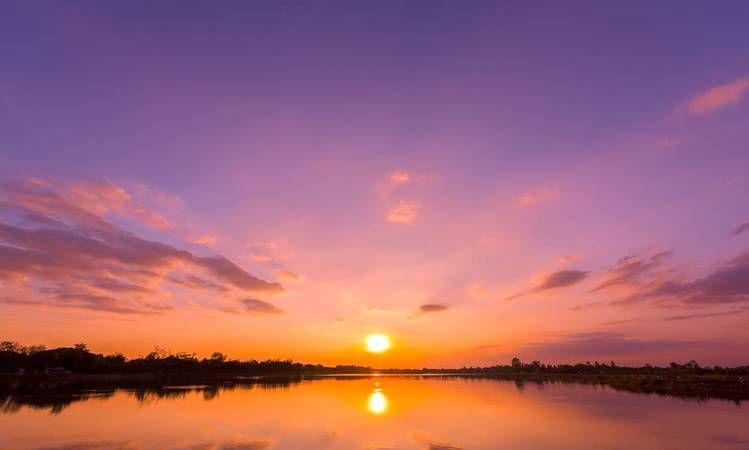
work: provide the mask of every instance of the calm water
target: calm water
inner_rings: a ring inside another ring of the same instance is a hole
[[[533,384],[517,385],[513,382],[484,379],[379,377],[343,380],[327,379],[303,382],[283,387],[239,386],[214,389],[195,387],[169,389],[158,393],[129,391],[85,395],[73,402],[57,400],[57,407],[45,400],[6,401],[0,416],[0,449],[86,450],[91,449],[204,449],[247,450],[279,449],[291,450],[314,449],[366,450],[387,449],[453,450],[462,449],[623,449],[684,450],[749,449],[749,408],[718,399],[702,402],[618,392],[606,388],[574,384]]]

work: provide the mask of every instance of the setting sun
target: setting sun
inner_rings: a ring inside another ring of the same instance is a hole
[[[390,340],[388,336],[381,334],[371,334],[366,339],[366,345],[367,351],[374,353],[382,353],[388,350],[391,346]]]

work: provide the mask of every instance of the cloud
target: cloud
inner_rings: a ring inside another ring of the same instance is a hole
[[[445,311],[449,309],[449,307],[445,305],[439,304],[424,304],[419,307],[419,311],[422,313],[429,313]]]
[[[571,286],[583,281],[588,276],[588,272],[577,270],[560,270],[562,271],[553,272],[544,277],[539,284],[532,288],[506,298],[505,301],[514,299],[534,293],[554,289]]]
[[[711,318],[716,317],[722,317],[736,315],[742,313],[746,311],[745,309],[736,309],[738,310],[723,311],[721,312],[703,313],[688,314],[684,315],[671,316],[662,320],[671,321],[677,321],[697,319]]]
[[[177,277],[169,276],[168,280],[181,286],[197,290],[214,290],[220,292],[225,292],[229,290],[226,286],[205,279],[194,275],[188,275],[183,277]]]
[[[649,256],[643,257],[639,255],[632,255],[621,258],[618,262],[591,291],[596,292],[618,286],[630,286],[637,283],[641,277],[651,271],[662,263],[673,254],[670,252],[659,252]]]
[[[542,188],[536,188],[523,193],[515,200],[515,206],[523,207],[530,206],[535,204],[544,203],[551,200],[556,197],[556,193],[547,190]]]
[[[734,235],[738,235],[743,233],[747,231],[749,231],[749,221],[743,223],[733,230],[732,234]]]
[[[409,182],[411,178],[408,171],[404,170],[400,170],[394,172],[390,174],[389,178],[392,183],[396,185],[404,184]]]
[[[673,280],[660,281],[656,286],[639,293],[640,298],[651,298],[665,301],[678,302],[685,305],[700,305],[730,303],[749,301],[749,252],[746,252],[729,261],[704,277],[692,281],[684,282]]]
[[[535,288],[536,291],[552,289],[570,286],[578,283],[587,277],[587,272],[576,270],[564,270],[552,273],[545,278],[539,286]]]
[[[211,248],[215,248],[217,241],[217,237],[214,235],[210,235],[206,234],[206,235],[197,236],[189,240],[189,242],[200,245],[203,245]]]
[[[602,305],[602,303],[597,301],[591,301],[593,302],[582,303],[584,304],[579,304],[571,308],[571,310],[576,311],[598,307]]]
[[[192,261],[207,268],[215,275],[234,285],[235,287],[249,291],[269,293],[277,293],[284,290],[279,283],[270,283],[251,275],[234,263],[225,257],[220,255],[209,257],[193,257]]]
[[[289,281],[299,281],[302,277],[298,274],[288,270],[280,269],[276,271],[277,275],[282,278]]]
[[[745,252],[722,264],[702,277],[690,280],[683,277],[676,277],[673,270],[660,270],[659,266],[671,253],[662,252],[647,258],[632,256],[624,258],[605,276],[603,281],[592,291],[598,291],[617,287],[626,292],[626,296],[612,302],[612,304],[629,304],[641,302],[651,302],[658,306],[703,306],[734,303],[749,301],[749,252]]]
[[[248,256],[251,260],[265,265],[272,268],[277,269],[281,267],[283,258],[279,257],[279,245],[275,242],[269,241],[271,242],[257,243],[247,243],[246,246],[249,251]]]
[[[273,259],[270,255],[263,253],[251,253],[250,256],[251,259],[257,262],[268,262],[273,261]]]
[[[265,281],[250,274],[223,256],[199,256],[170,245],[142,238],[113,224],[105,216],[109,211],[138,210],[135,206],[111,206],[115,204],[128,204],[130,197],[119,188],[104,182],[85,182],[94,193],[84,196],[66,185],[61,187],[39,180],[0,182],[0,280],[6,280],[16,288],[34,292],[35,301],[42,300],[51,306],[73,307],[127,314],[139,312],[149,314],[167,309],[153,307],[155,301],[166,296],[160,285],[165,280],[196,289],[208,288],[214,290],[219,284],[214,281],[201,282],[200,272],[226,283],[234,290],[267,293],[279,292],[283,289],[279,284]],[[187,277],[171,276],[171,272],[188,272]]]
[[[271,304],[257,299],[248,298],[241,301],[243,305],[245,310],[251,314],[256,315],[277,315],[284,314],[284,311],[278,308]]]
[[[442,304],[424,304],[419,306],[418,311],[410,318],[415,318],[421,315],[428,314],[443,312],[449,310],[449,306]]]
[[[566,265],[579,259],[577,256],[566,255],[561,257],[557,258],[557,263],[561,265]]]
[[[392,223],[409,224],[415,220],[417,213],[417,204],[404,200],[400,200],[398,204],[389,211],[387,217],[387,221]]]
[[[97,216],[103,216],[110,214],[131,219],[154,229],[169,229],[173,227],[168,220],[160,214],[148,209],[138,202],[124,189],[106,181],[91,179],[70,183],[53,185],[46,180],[30,180],[36,187],[45,186],[57,190],[69,205],[88,212]],[[37,201],[36,207],[55,207],[45,203],[48,198],[31,195],[28,191],[13,189],[8,190],[16,194],[16,200]]]
[[[743,77],[731,82],[716,86],[695,97],[689,102],[688,107],[689,112],[696,115],[705,115],[725,106],[738,103],[749,86],[749,77]]]

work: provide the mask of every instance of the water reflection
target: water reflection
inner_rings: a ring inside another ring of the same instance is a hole
[[[377,415],[382,414],[387,411],[388,404],[387,397],[383,393],[378,382],[377,384],[376,382],[374,391],[370,395],[368,401],[368,408],[370,412]]]
[[[449,449],[578,450],[582,448],[614,450],[633,448],[644,450],[735,450],[749,446],[748,411],[744,406],[725,401],[685,401],[672,398],[624,393],[606,387],[567,383],[525,383],[524,389],[512,381],[470,377],[355,377],[349,376],[285,382],[250,379],[207,383],[117,386],[107,389],[85,385],[62,387],[31,385],[0,389],[0,449],[7,450],[338,450],[390,449],[411,450]],[[450,407],[435,407],[436,400]]]

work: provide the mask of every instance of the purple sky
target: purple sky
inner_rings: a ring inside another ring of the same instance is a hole
[[[55,346],[85,340],[94,350],[142,354],[159,344],[177,351],[227,350],[235,356],[283,356],[326,362],[368,362],[360,350],[362,338],[373,331],[389,334],[396,345],[382,363],[411,366],[493,363],[513,356],[561,361],[596,358],[638,363],[696,359],[707,363],[746,364],[749,304],[749,8],[746,2],[374,2],[182,2],[6,1],[0,7],[0,180],[0,314],[0,338]]]

